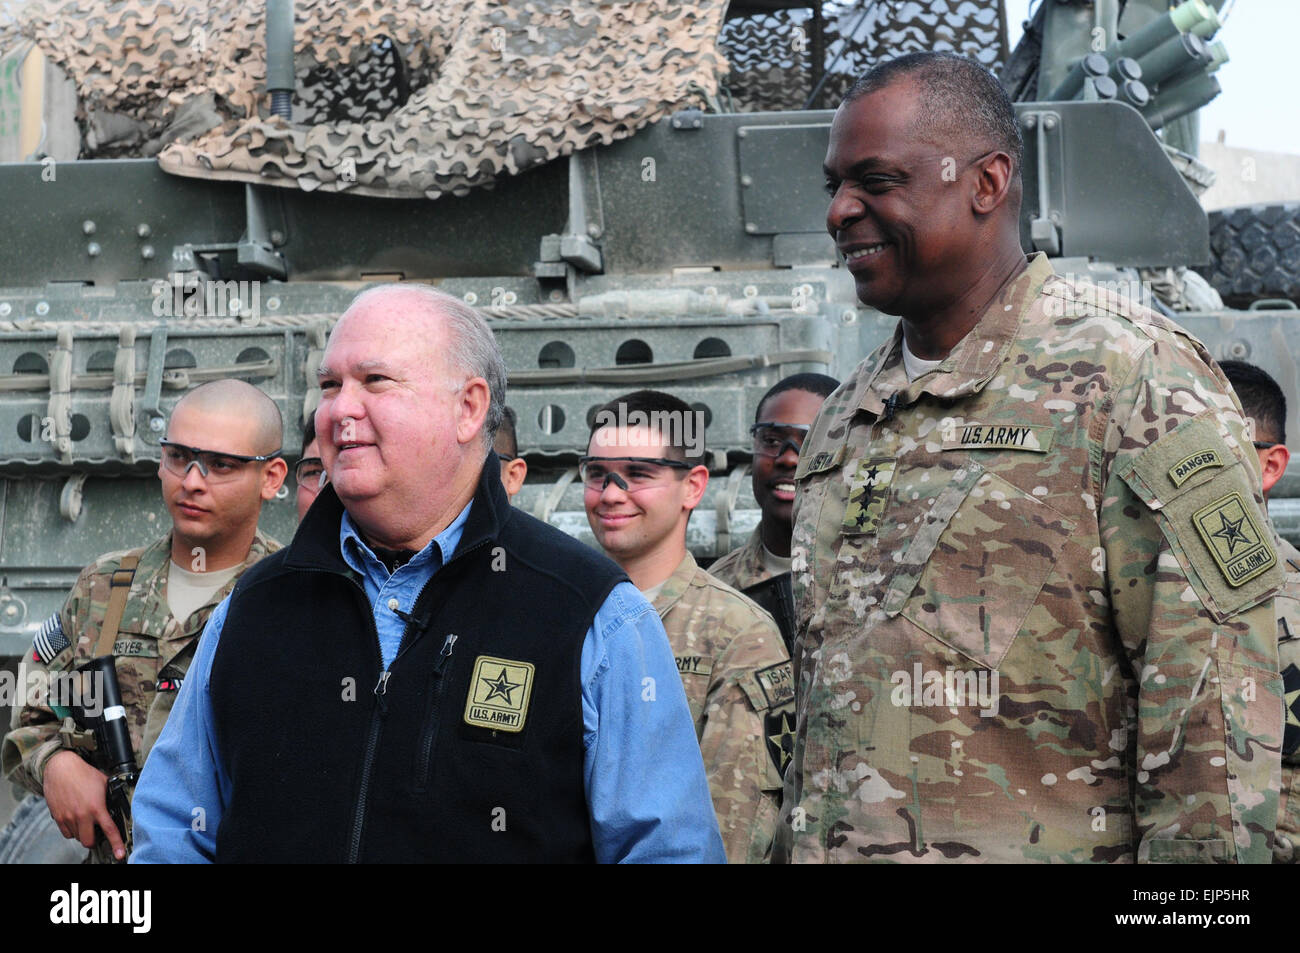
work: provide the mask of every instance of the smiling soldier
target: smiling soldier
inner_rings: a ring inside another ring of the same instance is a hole
[[[820,406],[839,382],[824,374],[802,373],[785,378],[772,386],[758,403],[751,433],[753,440],[752,491],[761,511],[760,523],[743,546],[719,558],[709,568],[709,574],[749,596],[773,615],[789,648],[793,637],[793,605],[790,578],[790,545],[795,494],[794,475],[801,445]]]
[[[782,770],[788,762],[793,722],[793,685],[788,653],[773,619],[754,602],[699,568],[686,546],[687,522],[704,495],[708,478],[699,413],[673,395],[646,389],[618,398],[597,411],[587,454],[579,461],[587,518],[598,543],[625,571],[661,616],[689,702],[728,859],[731,863],[762,862],[768,857],[778,811]]]
[[[34,642],[32,662],[54,672],[72,669],[100,655],[113,654],[137,765],[143,764],[168,717],[194,652],[196,638],[216,605],[230,592],[241,573],[280,545],[256,531],[262,504],[278,492],[288,470],[280,455],[282,424],[276,403],[255,387],[242,381],[222,380],[202,385],[178,400],[169,420],[158,474],[173,529],[149,547],[105,555],[82,571],[62,610],[48,621]],[[72,749],[78,738],[60,732],[58,720],[47,705],[30,705],[14,711],[13,728],[3,740],[3,768],[9,777],[43,796],[62,834],[96,850],[95,860],[125,857],[126,847],[106,808],[106,776]]]
[[[1005,862],[1268,861],[1276,817],[1282,711],[1272,598],[1281,576],[1261,507],[1260,477],[1240,411],[1203,346],[1175,324],[1124,299],[1057,276],[1041,253],[1026,259],[1019,242],[1021,140],[1013,108],[992,74],[955,54],[914,54],[883,63],[856,84],[834,116],[825,166],[830,202],[826,221],[863,303],[901,318],[897,331],[825,403],[803,447],[798,466],[792,561],[797,608],[797,729],[775,858],[798,861]],[[891,692],[910,669],[968,683],[982,675],[1000,694],[991,710],[939,691]]]

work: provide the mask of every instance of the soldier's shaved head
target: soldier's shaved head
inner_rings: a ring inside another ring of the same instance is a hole
[[[252,437],[254,445],[250,450],[257,455],[269,454],[282,448],[283,424],[280,412],[274,401],[258,388],[246,382],[232,379],[222,379],[203,384],[184,395],[174,408],[173,414],[182,409],[208,414],[217,414],[249,421],[253,424]]]

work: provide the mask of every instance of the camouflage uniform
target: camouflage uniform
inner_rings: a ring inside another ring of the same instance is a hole
[[[1300,776],[1295,769],[1300,766],[1300,649],[1300,551],[1279,536],[1274,538],[1279,557],[1283,561],[1286,580],[1275,601],[1278,624],[1279,667],[1285,684],[1285,725],[1281,782],[1274,853],[1274,863],[1295,863],[1300,861]]]
[[[781,793],[781,769],[788,760],[793,728],[793,682],[789,659],[779,632],[771,617],[745,596],[708,575],[688,553],[652,602],[661,618],[675,656],[698,737],[728,861],[759,863],[767,858],[777,820]]]
[[[799,462],[792,556],[797,605],[797,733],[773,859],[801,861],[1268,861],[1276,822],[1282,724],[1272,595],[1282,577],[1264,517],[1255,455],[1228,385],[1200,343],[1164,318],[1120,298],[1055,276],[1044,255],[1035,255],[937,369],[908,384],[902,364],[901,329],[828,399],[805,442]]]
[[[775,575],[766,567],[763,557],[763,547],[760,527],[756,527],[744,545],[726,554],[711,564],[708,570],[709,574],[738,590],[744,590]]]
[[[136,554],[139,558],[113,648],[119,684],[138,766],[142,765],[164,726],[192,657],[196,640],[212,611],[231,590],[244,570],[280,545],[258,532],[240,571],[182,624],[172,616],[166,595],[172,538],[170,533],[146,548],[104,555],[81,572],[63,607],[37,637],[31,656],[23,663],[31,670],[54,673],[72,670],[91,659],[108,605],[111,578],[125,555]],[[59,721],[47,704],[15,706],[9,731],[0,750],[0,767],[9,779],[41,795],[47,760],[60,750]]]

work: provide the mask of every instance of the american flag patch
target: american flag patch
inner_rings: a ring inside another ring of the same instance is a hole
[[[157,691],[161,692],[166,691],[179,691],[183,682],[183,678],[161,678],[157,683]]]
[[[33,642],[32,660],[48,665],[61,652],[72,645],[63,631],[59,614],[55,612],[41,627]]]

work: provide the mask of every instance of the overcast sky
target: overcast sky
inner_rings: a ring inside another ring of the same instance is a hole
[[[1215,39],[1225,43],[1231,60],[1216,72],[1224,91],[1201,112],[1201,139],[1213,140],[1222,129],[1230,146],[1300,154],[1300,106],[1295,97],[1295,77],[1300,65],[1300,0],[1235,0],[1223,27]],[[1014,47],[1029,9],[1049,0],[1006,0],[1009,39]]]

